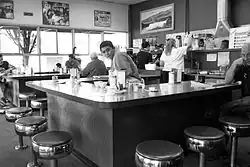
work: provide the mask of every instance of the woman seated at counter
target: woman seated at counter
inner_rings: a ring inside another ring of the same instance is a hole
[[[151,62],[152,62],[152,55],[153,54],[149,53],[150,49],[150,45],[148,41],[144,41],[141,46],[142,46],[142,49],[138,52],[137,56],[138,68],[141,69],[145,69],[145,64],[147,64]]]
[[[130,80],[130,81],[134,81],[138,80],[139,81],[140,79],[137,67],[136,66],[131,57],[130,57],[125,53],[119,52],[121,51],[116,50],[111,41],[103,41],[100,45],[100,50],[103,56],[104,56],[107,58],[112,60],[111,66],[111,70],[126,70],[126,78]]]
[[[163,67],[165,68],[163,69],[170,69],[174,68],[180,70],[182,70],[184,73],[184,57],[189,49],[191,48],[193,40],[191,36],[189,38],[188,36],[187,46],[179,47],[177,49],[175,39],[171,38],[167,39],[165,48],[161,56],[160,61],[160,66]]]

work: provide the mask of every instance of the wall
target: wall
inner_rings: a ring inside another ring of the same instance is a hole
[[[185,4],[184,0],[159,0],[151,0],[149,1],[145,1],[145,2],[130,6],[131,16],[130,21],[131,19],[130,25],[131,23],[131,34],[132,38],[139,38],[143,37],[140,35],[140,11],[141,11],[157,7],[164,5],[171,4],[169,3],[174,3],[175,15],[175,21],[174,30],[172,31],[168,31],[169,33],[178,32],[184,31],[184,20],[185,16],[184,14]],[[165,41],[165,36],[166,32],[161,32],[157,33],[144,35],[143,36],[157,36],[158,40],[161,44],[162,43]]]
[[[50,0],[53,2],[62,2],[70,4],[70,27],[75,28],[79,28],[100,30],[123,31],[128,31],[128,5],[123,5],[96,1],[76,0]],[[10,24],[33,25],[42,25],[42,0],[14,0],[14,11],[15,11],[14,15],[15,19],[11,20],[3,19],[0,20],[0,24]],[[94,10],[102,10],[111,12],[111,27],[109,28],[98,27],[94,27],[93,18]],[[33,12],[33,16],[24,16],[22,12]]]
[[[250,24],[250,16],[249,18],[250,12],[249,8],[250,6],[250,1],[248,0],[231,0],[231,18],[232,24],[236,27],[241,25]]]
[[[165,34],[169,33],[180,32],[184,32],[185,18],[185,0],[163,0],[165,1],[159,0],[152,0],[130,6],[131,16],[130,22],[131,26],[131,34],[132,39],[140,38],[150,36],[158,36],[158,43],[165,43]],[[173,31],[161,32],[153,34],[140,35],[140,11],[157,7],[169,4],[174,2],[175,6],[175,27]],[[217,19],[217,0],[189,0],[189,24],[190,30],[199,30],[206,29],[215,28]],[[231,18],[230,19],[234,27],[237,27],[241,25],[250,24],[250,9],[249,11],[250,1],[248,0],[229,0],[231,3],[231,10],[230,14]]]

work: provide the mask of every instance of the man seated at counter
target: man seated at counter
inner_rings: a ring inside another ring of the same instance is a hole
[[[65,64],[66,69],[66,73],[67,72],[70,70],[68,69],[75,68],[79,70],[80,70],[80,64],[79,60],[76,59],[74,54],[70,54],[69,56],[69,60],[67,60]]]
[[[249,115],[250,109],[250,43],[245,43],[247,44],[244,44],[241,50],[241,57],[235,60],[230,67],[227,72],[225,78],[225,83],[228,84],[240,81],[242,82],[242,98],[233,101],[226,104],[222,106],[221,111],[221,116],[230,115],[235,115],[250,118],[250,113]]]
[[[15,69],[15,67],[7,62],[8,61],[3,61],[3,56],[4,55],[0,54],[0,76],[6,75],[11,72],[11,70]],[[6,97],[5,97],[7,93],[6,91],[7,89],[6,90],[7,85],[6,80],[4,78],[0,77],[0,83],[1,91],[2,91],[1,93],[2,95],[0,103],[1,106],[5,105],[8,101]]]
[[[104,56],[107,58],[112,60],[111,66],[111,70],[126,70],[126,78],[132,82],[135,81],[140,80],[140,79],[137,67],[136,66],[131,57],[130,57],[125,53],[119,52],[121,51],[116,50],[111,41],[103,41],[100,45],[100,50],[103,56]]]
[[[160,59],[160,66],[164,67],[165,69],[169,69],[173,68],[184,71],[184,57],[189,49],[191,48],[193,40],[191,36],[189,38],[188,36],[187,46],[179,47],[177,49],[175,39],[171,38],[167,39],[166,44],[166,45]]]
[[[91,62],[87,64],[87,65],[80,73],[81,76],[84,77],[90,77],[94,76],[107,75],[108,73],[107,69],[103,61],[99,60],[98,58],[98,54],[95,52],[91,53],[90,56]]]

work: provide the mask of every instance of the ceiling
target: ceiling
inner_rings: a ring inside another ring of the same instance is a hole
[[[146,0],[101,0],[103,1],[117,3],[121,4],[125,4],[129,5],[139,3],[144,1],[148,1]]]

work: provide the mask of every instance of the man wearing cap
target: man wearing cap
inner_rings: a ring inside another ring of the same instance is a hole
[[[226,84],[235,83],[233,82],[241,81],[242,85],[242,98],[233,101],[226,104],[222,106],[221,111],[221,116],[229,115],[233,115],[245,117],[249,117],[250,109],[250,43],[245,43],[247,44],[244,44],[241,50],[241,57],[237,59],[233,62],[231,66],[228,70],[226,74],[225,81]]]
[[[75,68],[79,70],[80,70],[80,61],[76,58],[74,54],[70,54],[69,56],[69,60],[67,60],[65,64],[66,70],[67,71],[69,71],[69,69]]]
[[[105,65],[103,61],[99,60],[98,57],[97,53],[94,52],[90,54],[90,56],[91,62],[87,64],[87,66],[83,69],[84,70],[80,72],[80,75],[83,77],[90,77],[94,76],[107,75],[108,73]]]
[[[126,70],[126,78],[130,80],[130,81],[135,80],[133,81],[140,80],[140,79],[137,67],[136,66],[131,57],[129,56],[125,53],[120,52],[117,50],[116,50],[111,41],[103,41],[100,45],[100,50],[104,57],[105,56],[107,58],[112,60],[111,66],[111,70]]]

